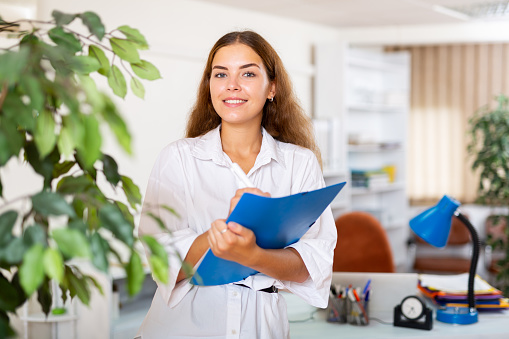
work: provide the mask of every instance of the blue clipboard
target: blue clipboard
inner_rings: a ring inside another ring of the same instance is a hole
[[[241,198],[226,222],[233,221],[250,229],[254,232],[258,246],[267,249],[280,249],[297,242],[315,222],[344,186],[345,182],[315,190],[278,198],[271,198],[245,193]],[[193,284],[206,286],[221,285],[239,281],[259,272],[251,268],[246,267],[235,262],[216,257],[209,248],[191,281]]]

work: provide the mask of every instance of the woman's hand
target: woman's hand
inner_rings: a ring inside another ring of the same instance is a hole
[[[237,190],[234,197],[231,199],[230,204],[230,208],[228,216],[229,215],[230,215],[237,204],[241,197],[244,193],[249,193],[262,196],[268,197],[272,196],[267,192],[263,192],[257,188],[243,188]]]
[[[220,258],[236,262],[245,266],[250,266],[250,261],[258,250],[260,249],[256,243],[256,238],[254,234],[251,230],[240,225],[234,222],[226,223],[224,219],[218,219],[212,223],[210,230],[208,232],[208,240],[210,248],[215,255]]]

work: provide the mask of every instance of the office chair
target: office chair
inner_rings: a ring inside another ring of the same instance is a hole
[[[470,267],[471,257],[471,245],[470,234],[468,230],[455,215],[451,222],[451,229],[447,243],[444,248],[438,249],[428,244],[423,240],[414,234],[412,239],[409,240],[409,246],[410,270],[416,272],[423,273],[451,274],[468,272]],[[467,217],[469,216],[462,213]]]
[[[387,272],[391,273],[395,272],[395,268],[392,251],[385,230],[378,220],[367,212],[355,211],[346,213],[337,218],[335,222],[337,230],[338,239],[334,254],[333,271],[352,272]]]

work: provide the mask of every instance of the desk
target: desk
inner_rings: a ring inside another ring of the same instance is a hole
[[[343,338],[347,339],[362,338],[417,338],[421,337],[438,338],[463,338],[496,339],[509,338],[509,311],[503,311],[499,313],[479,313],[479,322],[471,325],[452,325],[436,321],[434,312],[433,329],[429,331],[396,327],[371,320],[369,325],[360,327],[355,325],[330,323],[326,322],[326,311],[320,309],[314,315],[313,320],[298,323],[290,322],[290,333],[291,339],[303,339],[318,338],[322,339],[335,338]],[[307,304],[295,295],[283,292],[282,294],[287,302],[288,308],[288,317],[290,321],[305,319],[309,318],[315,308]],[[388,312],[377,316],[381,320],[392,323],[392,313]]]

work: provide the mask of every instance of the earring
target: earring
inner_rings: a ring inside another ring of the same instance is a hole
[[[268,100],[271,102],[273,102],[274,98],[275,97],[272,97]]]

